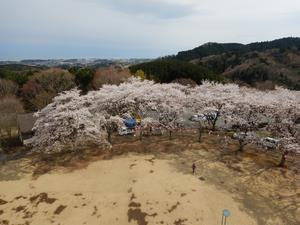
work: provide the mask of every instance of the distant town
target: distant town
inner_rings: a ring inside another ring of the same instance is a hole
[[[128,59],[110,59],[88,58],[82,58],[78,59],[74,58],[75,59],[26,59],[18,61],[0,61],[0,65],[6,65],[17,64],[29,66],[35,66],[56,67],[69,67],[80,66],[97,67],[114,65],[118,65],[123,67],[127,67],[134,64],[137,64],[151,61],[151,59],[140,59],[136,58]]]

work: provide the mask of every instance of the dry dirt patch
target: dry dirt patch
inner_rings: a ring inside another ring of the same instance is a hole
[[[236,143],[229,143],[229,149],[223,149],[220,145],[221,136],[203,136],[203,143],[197,143],[193,136],[174,137],[171,141],[164,137],[146,138],[141,141],[131,138],[128,144],[124,143],[124,139],[118,137],[114,139],[114,147],[110,153],[105,155],[84,156],[85,160],[72,158],[65,164],[51,161],[51,173],[40,173],[33,181],[31,176],[21,176],[18,180],[0,181],[0,208],[2,223],[17,224],[75,224],[162,224],[187,225],[202,224],[211,225],[220,223],[220,214],[224,208],[229,208],[232,213],[229,224],[239,224],[242,220],[244,225],[297,225],[300,219],[296,216],[300,206],[299,197],[299,189],[296,184],[297,169],[286,169],[274,168],[277,158],[262,154],[257,154],[249,145],[244,153],[237,154],[231,150],[237,148]],[[191,164],[195,160],[197,165],[196,176],[191,175]],[[289,167],[294,164],[289,160]],[[21,210],[22,205],[27,207]]]

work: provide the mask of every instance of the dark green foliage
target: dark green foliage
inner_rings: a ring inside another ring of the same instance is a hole
[[[14,81],[15,82],[20,86],[21,86],[25,83],[26,83],[28,79],[33,73],[32,71],[21,72],[5,71],[5,72],[0,74],[0,77],[3,78]]]
[[[178,59],[182,60],[186,60],[188,61],[193,59],[205,57],[211,55],[218,55],[218,54],[234,52],[239,53],[244,53],[245,49],[243,44],[233,43],[222,44],[216,43],[207,43],[192,50],[179,52],[176,57]]]
[[[45,69],[48,67],[42,66],[34,66],[19,64],[15,63],[17,64],[6,64],[0,65],[0,70],[18,71],[28,71],[32,70],[32,71]]]
[[[129,67],[131,73],[136,73],[136,71],[141,70],[145,72],[146,78],[154,80],[158,82],[167,83],[171,82],[176,79],[183,78],[191,79],[200,85],[202,80],[222,81],[221,77],[216,75],[204,66],[194,64],[182,61],[170,59],[159,59],[154,61],[140,64]]]
[[[199,65],[205,66],[206,67],[212,71],[217,74],[221,74],[229,67],[233,67],[240,64],[242,61],[241,55],[237,53],[236,54],[230,53],[223,53],[225,54],[209,56],[208,55],[207,59],[199,62]]]
[[[300,90],[300,80],[299,78],[298,82],[296,82],[290,79],[285,75],[281,73],[279,77],[276,78],[276,81],[281,84],[290,88],[290,89],[299,90]]]
[[[251,51],[264,51],[268,49],[274,49],[276,48],[282,50],[280,51],[284,51],[287,49],[300,49],[300,38],[295,38],[289,37],[291,38],[284,38],[271,41],[259,42],[253,43],[246,45],[248,49],[246,50]]]
[[[255,82],[261,82],[265,81],[269,79],[268,72],[264,67],[260,66],[250,66],[250,67],[244,70],[241,70],[233,74],[232,79],[234,81],[239,80],[243,81],[248,84],[253,85],[255,85]]]
[[[16,64],[11,64],[9,65],[1,65],[0,68],[0,78],[11,80],[18,84],[20,87],[25,83],[27,82],[29,77],[31,76],[36,72],[40,71],[43,68],[38,67],[28,66]]]
[[[91,83],[95,74],[95,70],[90,68],[84,67],[85,68],[79,67],[73,67],[69,69],[69,72],[73,74],[75,77],[75,81],[76,83],[85,94],[91,87]]]

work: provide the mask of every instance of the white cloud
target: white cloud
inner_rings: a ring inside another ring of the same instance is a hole
[[[64,56],[67,50],[63,46],[72,46],[75,52],[78,45],[78,54],[88,56],[90,49],[96,48],[106,49],[98,53],[100,57],[111,56],[111,51],[116,56],[148,56],[157,56],[163,54],[175,53],[180,50],[194,47],[208,41],[229,42],[241,42],[245,43],[255,41],[268,40],[285,36],[300,36],[299,24],[300,14],[300,0],[263,0],[226,0],[104,0],[0,0],[0,47],[6,45],[15,45],[61,46],[61,55]],[[119,55],[117,50],[122,48]]]
[[[126,14],[145,15],[151,16],[156,18],[167,19],[179,18],[187,16],[194,12],[194,5],[192,1],[184,1],[172,0],[174,1],[166,0],[130,0],[126,1],[122,0],[103,0],[98,2],[99,3]]]

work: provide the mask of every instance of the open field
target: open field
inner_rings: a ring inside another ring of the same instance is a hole
[[[99,224],[103,225],[118,224],[127,224],[150,225],[154,224],[185,225],[193,224],[208,225],[221,224],[221,213],[224,208],[231,210],[231,215],[228,219],[228,224],[237,225],[295,225],[300,223],[300,196],[298,158],[288,158],[288,168],[279,168],[275,167],[280,155],[254,152],[251,146],[246,147],[245,152],[237,154],[232,150],[237,148],[236,142],[230,141],[229,146],[222,146],[223,135],[204,135],[203,143],[196,143],[197,135],[188,135],[176,134],[171,142],[167,137],[151,137],[145,138],[141,141],[134,137],[113,137],[114,146],[111,152],[105,154],[90,156],[82,156],[73,162],[65,163],[63,168],[59,163],[47,163],[38,162],[30,157],[7,162],[0,169],[0,224],[44,224]],[[197,166],[196,176],[191,174],[191,165],[195,161]]]

